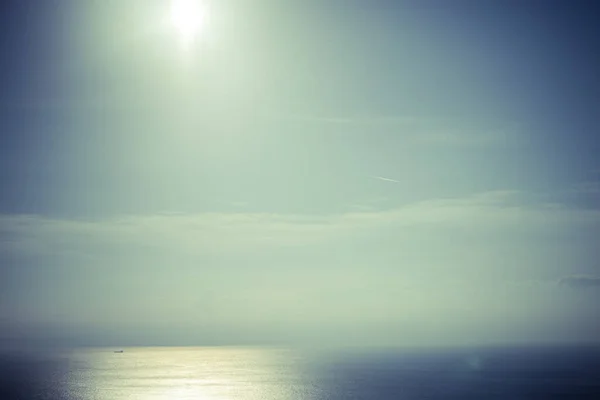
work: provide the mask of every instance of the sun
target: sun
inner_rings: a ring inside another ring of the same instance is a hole
[[[177,31],[180,39],[184,45],[188,45],[197,39],[205,23],[206,15],[206,9],[200,0],[171,0],[171,21],[174,27]]]

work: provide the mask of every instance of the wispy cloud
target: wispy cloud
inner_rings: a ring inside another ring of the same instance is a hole
[[[434,199],[383,210],[361,209],[332,215],[298,215],[242,212],[234,213],[167,213],[88,220],[19,215],[0,215],[0,262],[10,261],[10,274],[29,282],[47,280],[47,286],[57,289],[43,294],[33,283],[26,292],[1,280],[1,290],[31,305],[28,318],[40,321],[55,320],[54,310],[64,311],[63,321],[74,319],[93,327],[105,324],[155,323],[166,327],[173,321],[187,321],[201,305],[216,326],[254,326],[265,321],[290,322],[302,320],[319,327],[332,321],[388,324],[391,319],[401,324],[424,323],[425,331],[432,330],[427,321],[439,321],[445,328],[455,315],[463,315],[467,325],[474,321],[489,326],[509,320],[532,326],[545,319],[563,326],[556,305],[568,307],[573,296],[555,287],[558,279],[568,287],[597,287],[598,278],[571,276],[574,270],[589,271],[590,266],[576,262],[590,259],[564,256],[586,251],[600,232],[600,211],[522,202],[522,192],[498,191],[457,198]],[[527,279],[552,281],[547,285],[526,285],[502,284]],[[591,244],[574,243],[571,232],[585,231]],[[0,314],[13,315],[13,310],[0,307]],[[546,273],[551,265],[556,274],[550,277]],[[581,325],[590,318],[581,313]]]
[[[102,254],[109,247],[148,249],[166,249],[183,254],[199,254],[259,252],[269,248],[285,248],[323,244],[368,235],[378,235],[391,229],[398,229],[399,234],[410,228],[426,229],[433,235],[444,234],[450,230],[505,232],[512,230],[544,233],[583,227],[600,228],[600,211],[591,209],[572,209],[554,204],[529,204],[521,201],[519,192],[498,191],[480,193],[468,197],[427,200],[385,210],[362,209],[340,214],[322,215],[297,215],[241,212],[233,213],[202,213],[196,214],[176,213],[117,217],[99,220],[56,219],[41,216],[13,215],[0,216],[2,231],[0,238],[0,251],[35,253],[82,252],[91,255]]]
[[[581,289],[600,288],[600,277],[585,275],[572,275],[570,276],[564,277],[559,280],[559,285],[577,289]]]
[[[272,118],[283,120],[305,122],[323,124],[338,124],[362,126],[408,126],[417,124],[421,119],[409,116],[346,116],[324,115],[290,114],[285,114],[280,113],[276,114],[272,114]]]
[[[345,129],[343,130],[348,133],[391,134],[403,137],[409,142],[417,145],[458,146],[462,147],[467,146],[511,145],[527,143],[528,137],[525,129],[520,124],[513,122],[502,124],[493,124],[479,121],[443,118],[419,117],[406,115],[372,116],[331,116],[284,114],[274,114],[276,120],[307,123]]]
[[[583,182],[580,182],[572,186],[571,192],[578,194],[596,195],[600,194],[600,181],[587,181]]]

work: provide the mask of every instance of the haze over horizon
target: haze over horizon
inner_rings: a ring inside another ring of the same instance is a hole
[[[118,2],[58,0],[40,2],[5,0],[0,9],[1,80],[0,108],[0,345],[24,342],[76,345],[218,344],[283,343],[386,345],[432,345],[486,343],[596,343],[600,337],[600,167],[598,131],[600,48],[597,7],[591,2],[330,0],[324,1],[202,1],[202,24],[177,31],[168,22],[170,1],[136,0]]]

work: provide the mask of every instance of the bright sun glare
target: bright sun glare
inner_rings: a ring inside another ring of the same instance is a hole
[[[171,5],[171,20],[181,39],[184,44],[188,44],[196,39],[205,22],[206,15],[206,11],[201,2],[201,0],[172,0]]]

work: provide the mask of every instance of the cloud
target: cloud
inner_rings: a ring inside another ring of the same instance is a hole
[[[384,126],[391,126],[395,127],[402,126],[411,126],[419,123],[423,119],[407,116],[367,116],[363,117],[351,116],[335,116],[292,114],[272,114],[271,117],[276,119],[319,124],[336,125],[349,125],[369,127]]]
[[[572,264],[587,272],[591,258],[586,253],[600,228],[600,212],[591,210],[571,209],[557,205],[523,202],[523,193],[512,191],[492,191],[456,198],[433,199],[382,210],[363,209],[328,215],[299,215],[242,212],[230,213],[165,213],[150,215],[132,215],[100,219],[69,219],[21,215],[0,215],[0,268],[7,264],[13,277],[0,286],[0,293],[30,307],[18,309],[20,317],[45,324],[72,319],[90,328],[107,324],[122,326],[181,323],[190,315],[202,315],[202,323],[228,328],[274,323],[306,323],[319,329],[324,323],[371,323],[424,324],[426,331],[433,331],[428,321],[453,324],[454,315],[460,315],[466,323],[500,324],[512,317],[515,323],[534,324],[532,316],[555,321],[556,304],[569,304],[574,296],[556,296],[556,278],[573,273]],[[536,280],[542,278],[552,283],[544,284],[503,285],[508,281]],[[592,226],[583,230],[590,239],[574,240],[572,232]],[[4,310],[0,306],[0,316],[15,313],[7,301]],[[562,285],[576,286],[575,279],[564,279]]]
[[[366,240],[376,243],[387,243],[389,237],[410,241],[420,234],[428,240],[458,240],[458,235],[467,234],[478,240],[478,234],[509,235],[512,241],[518,236],[529,235],[544,237],[553,232],[568,234],[583,228],[600,228],[600,210],[570,209],[559,205],[542,203],[530,204],[524,202],[521,193],[512,191],[496,191],[480,193],[460,198],[435,199],[408,204],[385,210],[364,208],[338,214],[322,215],[298,215],[242,212],[228,213],[165,213],[150,215],[132,215],[95,220],[63,219],[26,215],[0,215],[0,254],[57,255],[73,257],[102,257],[106,254],[119,254],[126,251],[138,254],[154,254],[163,251],[190,257],[200,255],[261,253],[317,246],[327,247],[337,243]]]
[[[516,126],[497,127],[493,126],[474,124],[467,124],[459,122],[442,122],[438,122],[426,125],[420,125],[411,136],[412,140],[416,143],[434,145],[441,145],[458,146],[462,147],[500,145],[506,145],[523,144],[527,138],[521,129]]]
[[[371,212],[377,209],[372,205],[364,204],[350,204],[349,207],[352,210],[359,212]]]
[[[397,135],[402,137],[412,144],[431,146],[450,146],[461,147],[524,144],[528,138],[522,126],[518,123],[496,124],[491,124],[487,122],[449,118],[426,118],[406,115],[354,116],[329,116],[286,114],[274,114],[272,118],[282,121],[326,126],[335,129],[342,129],[346,133],[391,134]]]
[[[600,181],[586,181],[575,184],[570,191],[576,194],[592,195],[596,195],[600,194]]]
[[[587,275],[573,275],[564,277],[559,280],[559,285],[562,286],[578,289],[600,288],[600,277],[591,276]]]
[[[238,208],[245,208],[249,206],[249,203],[245,201],[233,201],[229,203],[232,206]]]

